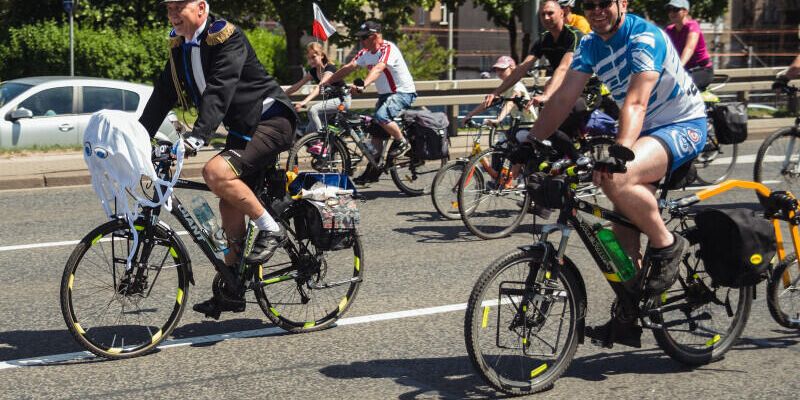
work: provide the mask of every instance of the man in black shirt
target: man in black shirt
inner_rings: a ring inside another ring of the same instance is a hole
[[[154,90],[140,120],[152,137],[167,113],[177,103],[186,110],[191,102],[198,114],[191,135],[184,140],[188,153],[195,152],[208,142],[221,122],[229,129],[225,149],[206,163],[203,169],[204,179],[215,195],[219,196],[222,226],[233,251],[226,255],[226,262],[229,266],[236,261],[241,251],[240,243],[246,229],[244,215],[248,216],[260,228],[252,252],[245,261],[252,264],[264,263],[286,239],[285,232],[263,207],[251,189],[262,182],[265,168],[275,164],[279,153],[291,147],[297,118],[290,101],[274,78],[267,74],[243,32],[231,23],[209,15],[209,4],[204,0],[163,0],[171,24],[169,61],[154,83]],[[195,305],[194,310],[218,319],[220,311],[244,311],[243,294],[235,293],[233,302],[214,298]]]
[[[524,76],[537,60],[543,57],[547,59],[553,71],[552,75],[545,85],[543,93],[532,98],[529,106],[538,106],[546,102],[550,96],[561,84],[572,61],[573,54],[581,39],[582,33],[574,27],[565,24],[564,14],[562,9],[556,0],[544,0],[540,5],[539,16],[543,26],[547,29],[533,45],[529,54],[521,64],[505,79],[501,85],[485,98],[484,105],[489,106],[495,98],[512,86]],[[570,136],[576,135],[581,124],[588,114],[585,100],[580,98],[573,111],[559,130]]]

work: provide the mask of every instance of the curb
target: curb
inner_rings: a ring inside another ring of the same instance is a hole
[[[87,171],[78,172],[52,172],[52,173],[10,177],[0,177],[0,192],[11,190],[43,188],[85,185],[91,184],[91,177]],[[189,167],[184,167],[182,177],[188,179],[200,179],[202,182],[202,166],[191,166]]]

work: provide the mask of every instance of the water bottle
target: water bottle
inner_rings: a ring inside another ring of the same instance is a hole
[[[375,148],[371,140],[371,138],[367,138],[363,131],[360,129],[353,129],[352,132],[357,141],[362,143],[367,151],[372,155],[376,154]]]
[[[227,246],[227,242],[224,237],[224,232],[217,222],[214,213],[204,198],[200,196],[196,196],[191,200],[192,211],[195,216],[197,221],[205,230],[208,236],[209,243],[217,250],[227,254],[228,250]]]
[[[612,266],[615,270],[621,282],[625,282],[633,278],[636,274],[636,270],[630,258],[625,253],[612,230],[605,228],[600,228],[596,234],[603,248],[610,259]]]

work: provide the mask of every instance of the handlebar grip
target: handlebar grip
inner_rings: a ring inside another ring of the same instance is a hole
[[[781,192],[771,193],[769,200],[776,206],[782,210],[795,210],[798,206],[798,200],[792,196]]]

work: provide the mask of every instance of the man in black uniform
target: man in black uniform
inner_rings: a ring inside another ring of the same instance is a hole
[[[170,35],[170,57],[165,68],[154,83],[154,90],[140,120],[152,137],[165,116],[176,103],[187,110],[190,102],[197,108],[198,116],[191,135],[184,139],[188,154],[195,152],[208,141],[221,122],[229,129],[225,149],[206,163],[203,169],[203,177],[213,193],[220,197],[220,211],[223,229],[233,250],[226,255],[226,262],[229,266],[236,261],[241,251],[241,240],[245,232],[245,214],[260,228],[253,250],[245,260],[252,265],[265,262],[286,239],[285,232],[263,207],[251,189],[263,180],[265,168],[275,164],[279,153],[291,147],[297,118],[290,101],[274,78],[267,74],[243,32],[232,24],[209,15],[209,4],[204,0],[163,0],[173,29]],[[224,301],[214,298],[194,306],[195,310],[217,319],[221,311],[243,311],[245,303],[239,294],[234,294],[236,301]]]
[[[539,16],[543,26],[547,29],[533,45],[528,56],[503,82],[500,86],[487,96],[483,104],[487,106],[491,104],[494,99],[521,79],[533,65],[537,59],[546,58],[553,70],[551,78],[547,81],[542,94],[533,97],[529,106],[537,106],[546,102],[550,96],[561,84],[572,61],[573,54],[583,35],[579,30],[565,23],[564,12],[556,0],[545,0],[540,4]],[[573,108],[573,112],[559,129],[563,133],[575,138],[581,125],[589,115],[585,99],[581,97]],[[564,138],[562,134],[556,133],[550,140]],[[599,86],[595,89],[599,94]],[[558,144],[554,140],[554,145]],[[571,156],[575,154],[566,154]]]

